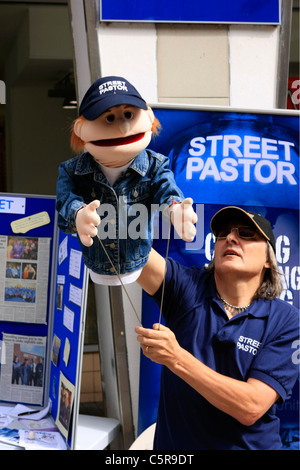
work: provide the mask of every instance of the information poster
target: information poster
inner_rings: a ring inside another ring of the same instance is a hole
[[[215,239],[210,230],[210,220],[214,213],[224,206],[235,205],[257,212],[269,219],[272,225],[276,240],[276,253],[278,265],[283,277],[284,288],[281,298],[299,308],[300,271],[299,262],[299,113],[285,111],[268,113],[256,112],[219,110],[171,107],[154,108],[154,112],[163,127],[160,135],[154,139],[150,146],[154,150],[168,156],[178,186],[183,190],[185,197],[192,197],[194,201],[194,208],[198,215],[197,232],[196,239],[191,243],[186,243],[172,235],[169,250],[169,256],[188,266],[193,265],[202,266],[210,262],[213,256]],[[139,421],[139,433],[155,422],[160,380],[160,367],[142,356],[141,361]],[[282,426],[282,438],[286,449],[299,445],[299,438],[295,443],[285,440],[299,434],[299,382],[297,382],[292,395],[279,409]],[[142,320],[143,326],[150,327],[159,319],[159,310],[146,294],[143,298]],[[168,240],[156,238],[153,242],[155,248],[165,257]],[[295,350],[291,352],[291,359],[299,363],[299,345],[295,345]]]
[[[0,237],[0,337],[1,352],[0,375],[0,402],[8,403],[38,405],[44,406],[48,404],[47,382],[48,337],[52,322],[52,295],[51,291],[52,263],[55,247],[55,198],[50,196],[41,196],[0,193],[0,218],[1,222]]]

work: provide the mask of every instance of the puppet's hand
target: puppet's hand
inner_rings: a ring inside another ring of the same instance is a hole
[[[77,213],[75,222],[76,224],[77,232],[82,243],[84,245],[88,247],[92,245],[94,240],[91,238],[97,236],[97,227],[100,222],[100,218],[97,212],[97,208],[98,208],[101,201],[95,200],[86,206],[81,208]]]
[[[172,223],[175,229],[178,234],[184,241],[191,242],[194,238],[196,234],[196,228],[194,224],[198,221],[197,215],[193,209],[193,201],[191,198],[187,198],[179,204],[170,205],[169,210],[170,214]]]

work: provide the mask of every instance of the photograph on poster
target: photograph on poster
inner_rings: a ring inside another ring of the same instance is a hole
[[[9,334],[3,333],[1,367],[0,390],[0,399],[4,401],[11,401],[38,404],[42,404],[44,385],[44,369],[45,363],[46,341],[46,337],[38,337]]]
[[[63,288],[64,288],[63,284],[58,284],[57,287],[56,305],[56,306],[58,310],[62,310],[63,302]]]
[[[58,406],[56,422],[55,423],[60,431],[64,437],[68,438],[72,410],[74,398],[75,388],[73,384],[66,378],[61,371],[60,376],[59,391]]]
[[[7,321],[33,323],[45,323],[47,314],[48,287],[50,249],[50,238],[7,236],[2,235],[0,239],[0,275],[0,320]]]
[[[61,341],[56,335],[54,335],[52,345],[51,359],[54,365],[57,366],[59,358],[60,351]]]

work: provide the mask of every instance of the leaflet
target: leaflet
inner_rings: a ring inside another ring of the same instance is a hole
[[[28,336],[15,334],[9,334],[3,333],[1,365],[0,390],[0,400],[4,401],[42,405],[43,401],[46,343],[47,337]]]

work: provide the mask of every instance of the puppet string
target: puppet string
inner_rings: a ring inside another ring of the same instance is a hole
[[[169,231],[168,235],[166,252],[165,261],[165,269],[163,281],[162,286],[162,291],[160,307],[159,319],[158,326],[159,324],[158,329],[160,329],[162,315],[163,303],[164,299],[165,283],[166,274],[167,268],[167,264],[169,249],[170,242],[171,226],[171,218],[170,220],[169,227]]]
[[[124,284],[111,259],[108,254],[100,237],[97,234],[97,236],[102,247],[113,269],[118,278],[119,281],[122,286],[127,297],[138,320],[141,326],[142,326],[141,321],[133,304],[128,293],[127,289],[126,289]]]
[[[120,283],[127,297],[136,316],[141,326],[142,326],[141,320],[140,319],[131,299],[127,290],[122,280],[106,250],[102,241],[98,234],[97,233],[97,237],[110,263],[114,271],[117,276]],[[166,253],[165,260],[165,269],[162,287],[162,293],[161,300],[159,317],[159,321],[158,323],[159,325],[158,329],[160,329],[162,315],[163,301],[164,299],[165,281],[167,267],[167,263],[169,250],[170,241],[171,225],[171,219],[170,219],[168,236]]]

